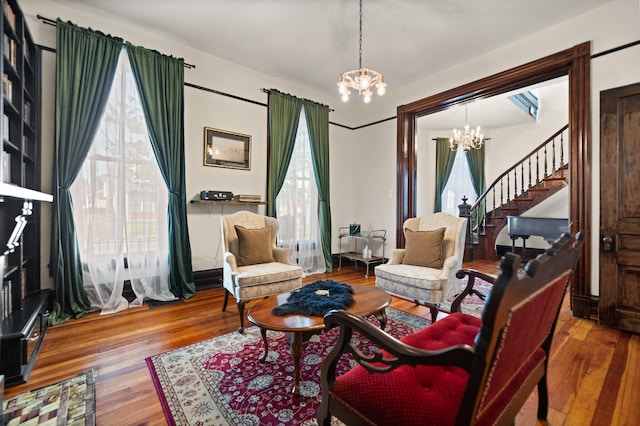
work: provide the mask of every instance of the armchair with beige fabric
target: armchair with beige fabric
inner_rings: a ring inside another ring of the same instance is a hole
[[[405,249],[394,249],[388,263],[375,267],[376,285],[394,295],[411,300],[430,308],[432,321],[436,321],[440,303],[459,293],[461,289],[460,279],[456,277],[456,272],[462,268],[466,235],[467,219],[458,217],[443,212],[439,212],[427,216],[407,219],[403,225],[405,237]]]
[[[223,286],[225,290],[225,294],[222,311],[226,310],[229,294],[235,297],[240,317],[239,333],[244,332],[244,307],[247,302],[254,299],[291,291],[301,287],[302,268],[291,262],[291,251],[276,246],[276,239],[279,229],[279,225],[277,219],[245,211],[241,211],[221,218],[221,224],[222,240],[224,245],[223,264]]]

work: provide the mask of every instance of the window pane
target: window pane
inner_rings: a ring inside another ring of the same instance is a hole
[[[159,229],[158,220],[164,221],[166,214],[166,187],[162,178],[151,146],[139,97],[127,55],[121,54],[108,102],[93,144],[80,174],[72,186],[75,210],[83,212],[76,215],[81,253],[85,254],[108,255],[140,253],[159,250],[159,232],[166,234],[166,229]]]
[[[467,204],[473,204],[477,198],[472,183],[466,155],[462,149],[457,149],[452,171],[448,181],[442,193],[442,211],[449,213],[455,216],[459,215],[458,205],[462,204],[462,199],[465,195],[468,199]]]

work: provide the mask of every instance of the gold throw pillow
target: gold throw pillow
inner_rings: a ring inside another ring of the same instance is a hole
[[[267,226],[263,228],[251,229],[246,228],[239,225],[235,225],[235,229],[238,236],[238,243],[239,247],[236,261],[238,266],[244,266],[263,263],[273,262],[271,227]]]
[[[412,231],[405,228],[405,254],[402,263],[412,265],[441,269],[443,265],[442,250],[442,243],[445,232],[445,227],[434,230],[426,231]]]

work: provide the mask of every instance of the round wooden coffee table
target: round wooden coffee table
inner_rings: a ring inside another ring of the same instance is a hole
[[[275,296],[271,296],[259,302],[250,308],[248,315],[249,321],[260,328],[264,346],[264,354],[260,360],[262,363],[266,360],[269,350],[267,336],[267,330],[281,331],[290,334],[289,341],[294,363],[294,384],[293,393],[298,396],[300,392],[300,359],[303,351],[312,335],[320,333],[325,329],[324,318],[320,316],[310,316],[295,314],[291,314],[283,316],[277,316],[272,313],[273,308],[285,303],[290,293],[284,293]],[[381,328],[385,328],[387,320],[385,309],[390,303],[391,297],[386,291],[372,286],[355,284],[350,284],[354,291],[355,302],[347,311],[363,317],[373,315],[380,321]]]

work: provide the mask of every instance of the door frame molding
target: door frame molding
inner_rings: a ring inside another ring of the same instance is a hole
[[[591,198],[591,132],[590,55],[591,43],[588,41],[559,52],[455,88],[397,107],[397,206],[396,239],[398,248],[404,246],[403,224],[405,220],[416,215],[417,162],[416,137],[416,119],[467,102],[493,96],[566,75],[569,80],[569,141],[570,231],[589,230],[591,222],[590,202]],[[590,236],[588,232],[584,246],[584,254],[577,267],[571,286],[571,306],[574,316],[589,318],[591,314]]]

